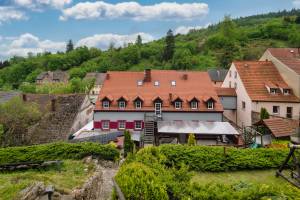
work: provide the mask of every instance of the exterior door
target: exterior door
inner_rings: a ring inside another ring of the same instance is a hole
[[[161,116],[161,103],[155,103],[155,115],[157,116]]]
[[[286,117],[288,118],[292,118],[293,114],[292,113],[293,108],[291,107],[287,107]]]

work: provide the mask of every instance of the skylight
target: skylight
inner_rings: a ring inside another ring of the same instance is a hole
[[[142,86],[143,85],[143,81],[141,80],[140,79],[137,83],[138,86]]]
[[[155,86],[159,86],[159,81],[155,81],[154,84]]]
[[[176,86],[176,81],[171,81],[171,85],[174,86]]]

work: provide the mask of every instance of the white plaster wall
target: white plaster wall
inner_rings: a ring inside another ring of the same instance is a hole
[[[253,101],[252,106],[253,111],[257,112],[261,112],[260,111],[262,107],[266,108],[270,115],[272,115],[286,118],[286,115],[287,107],[293,107],[293,119],[299,119],[300,108],[300,104],[298,103],[286,103],[268,102],[254,102]],[[278,106],[280,107],[279,112],[279,114],[274,114],[273,111],[273,106]]]
[[[238,73],[237,72],[237,77],[235,78],[236,67],[232,64],[229,70],[223,83],[222,87],[228,88],[230,86],[229,82],[231,81],[231,87],[233,88],[236,82],[237,86],[236,90],[237,96],[237,117],[236,115],[237,120],[236,124],[240,127],[245,126],[249,126],[252,124],[251,120],[252,102],[248,94],[247,93]],[[231,115],[228,114],[228,112],[224,112],[224,114],[228,119],[232,121],[236,121],[235,116]],[[246,109],[242,109],[242,102],[244,101],[246,105]],[[231,78],[230,75],[230,70],[231,72]]]
[[[268,60],[273,62],[273,63],[276,67],[284,80],[293,90],[294,94],[299,98],[300,98],[300,76],[295,72],[291,69],[285,65],[279,60],[278,59],[271,55],[271,53],[267,50],[260,59],[262,61]]]

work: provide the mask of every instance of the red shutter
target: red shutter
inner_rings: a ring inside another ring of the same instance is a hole
[[[134,122],[126,122],[126,129],[134,129]]]
[[[112,122],[111,120],[110,125],[110,129],[118,129],[118,122]]]
[[[94,121],[94,129],[101,129],[102,128],[101,125],[101,120],[100,122],[98,121]]]

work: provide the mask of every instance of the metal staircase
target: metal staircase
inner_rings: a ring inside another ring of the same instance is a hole
[[[144,118],[144,136],[143,138],[144,146],[149,146],[154,145],[155,139],[155,132],[157,124],[156,124],[158,119],[159,119],[156,115],[148,113],[145,113]]]

